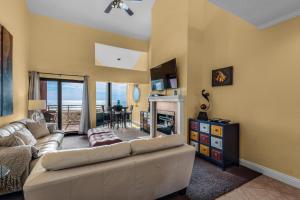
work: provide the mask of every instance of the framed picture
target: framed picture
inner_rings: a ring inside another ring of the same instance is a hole
[[[229,67],[217,69],[212,71],[212,85],[213,87],[224,86],[233,85],[233,66],[231,66]]]
[[[12,64],[13,58],[13,37],[9,32],[9,31],[2,26],[0,24],[0,116],[4,116],[11,115],[13,112],[13,62]]]

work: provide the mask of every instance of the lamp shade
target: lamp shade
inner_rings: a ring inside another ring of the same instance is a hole
[[[44,100],[29,100],[28,105],[28,110],[45,110],[46,108],[46,101]]]

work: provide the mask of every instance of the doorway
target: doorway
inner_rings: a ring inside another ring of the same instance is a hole
[[[40,88],[41,100],[46,100],[47,108],[44,114],[47,122],[57,123],[59,129],[63,130],[67,133],[78,133],[79,129],[82,107],[83,81],[58,79],[41,78],[40,83]]]

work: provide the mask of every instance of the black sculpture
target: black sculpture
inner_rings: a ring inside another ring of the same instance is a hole
[[[207,111],[209,110],[210,106],[210,102],[209,98],[210,94],[205,90],[202,90],[202,95],[204,99],[207,99],[205,100],[209,103],[207,104],[209,105],[203,104],[200,106],[201,110],[198,115],[198,120],[202,120],[206,121],[208,120],[208,116]]]

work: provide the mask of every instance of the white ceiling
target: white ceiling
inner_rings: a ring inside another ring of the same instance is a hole
[[[145,40],[149,40],[151,29],[151,20],[152,8],[155,0],[144,0],[141,2],[134,2],[126,1],[127,5],[136,13],[130,17],[125,11],[118,9],[113,9],[109,15],[103,12],[112,1],[113,0],[26,0],[30,11],[36,14],[50,17],[62,20],[67,22],[79,24],[115,33],[134,38]]]
[[[116,68],[129,69],[133,69],[137,67],[142,71],[147,71],[147,66],[145,62],[145,66],[137,66],[139,60],[140,60],[141,56],[147,55],[147,53],[145,52],[128,49],[116,47],[113,46],[96,43],[95,46],[95,64],[101,66]]]
[[[266,28],[295,17],[300,15],[300,0],[209,0],[209,1],[226,10],[242,18],[250,23],[254,24],[256,26],[261,29]]]

